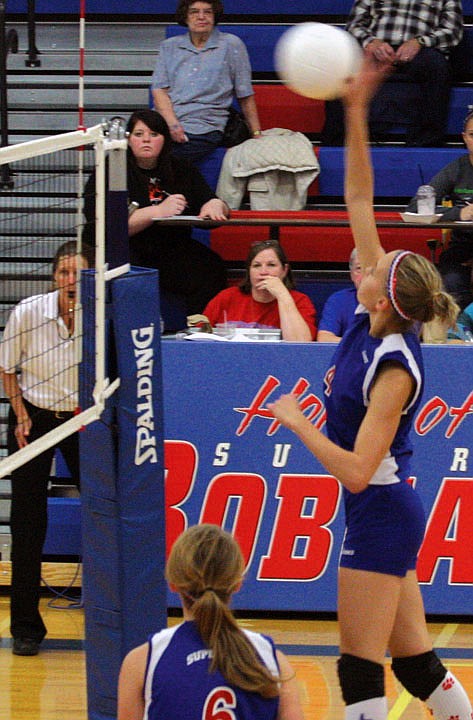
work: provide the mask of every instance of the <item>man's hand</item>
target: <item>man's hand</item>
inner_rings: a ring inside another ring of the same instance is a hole
[[[401,45],[397,50],[395,58],[396,62],[402,63],[411,62],[421,49],[421,46],[416,38],[412,38]]]
[[[188,142],[188,138],[182,126],[178,123],[177,123],[170,126],[170,134],[173,141],[179,143],[183,143]]]
[[[396,58],[396,54],[394,50],[389,43],[383,41],[378,39],[374,39],[366,46],[365,51],[367,55],[372,57],[378,61],[383,63],[390,62],[394,62]]]

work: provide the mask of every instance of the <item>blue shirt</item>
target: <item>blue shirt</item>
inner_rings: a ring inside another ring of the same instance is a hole
[[[150,720],[200,720],[204,717],[220,717],[219,708],[223,717],[234,717],[240,720],[276,720],[278,714],[279,698],[264,698],[257,693],[247,691],[230,684],[219,671],[209,672],[211,651],[205,647],[193,622],[187,621],[177,626],[163,630],[149,638],[149,651],[144,688],[145,711],[143,719]],[[247,636],[262,661],[274,675],[280,675],[273,642],[269,637],[245,630]]]
[[[339,446],[349,451],[353,450],[357,434],[369,406],[371,389],[381,364],[386,361],[394,361],[400,363],[412,377],[414,382],[413,393],[408,405],[404,410],[391,447],[372,478],[370,484],[385,485],[405,481],[410,476],[410,460],[412,453],[412,445],[409,435],[414,417],[421,400],[424,374],[423,363],[419,339],[414,332],[391,334],[383,338],[376,338],[369,334],[370,327],[368,314],[364,312],[355,316],[355,322],[342,339],[334,354],[331,366],[325,377],[325,402],[327,414],[327,433],[330,439]]]
[[[250,60],[244,43],[235,35],[221,32],[215,27],[204,47],[199,49],[192,44],[189,33],[169,38],[161,43],[160,50],[152,80],[152,89],[167,88],[176,116],[186,132],[197,135],[215,131],[223,131],[228,118],[228,109],[234,97],[243,98],[253,95]]]
[[[457,319],[457,328],[449,330],[448,335],[449,338],[458,339],[468,342],[473,342],[473,303],[471,303],[465,307]]]
[[[342,337],[355,318],[355,311],[358,305],[355,286],[335,292],[329,296],[325,302],[320,320],[318,324],[318,330],[322,330],[332,332],[338,337]]]

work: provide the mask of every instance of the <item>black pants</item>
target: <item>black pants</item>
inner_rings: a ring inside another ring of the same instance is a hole
[[[439,258],[438,268],[443,280],[445,288],[455,299],[462,310],[473,301],[473,240],[465,242],[456,242],[453,240],[447,249],[442,252]]]
[[[451,86],[451,70],[449,62],[443,54],[431,48],[422,48],[411,62],[397,66],[394,72],[380,88],[374,97],[370,109],[370,139],[375,140],[378,133],[389,132],[390,127],[407,124],[406,144],[412,146],[431,146],[442,145],[447,124]],[[342,145],[344,141],[344,120],[343,107],[340,101],[326,102],[326,120],[321,136],[322,145]]]
[[[40,642],[46,634],[46,628],[39,612],[39,603],[42,551],[47,531],[47,494],[51,465],[56,447],[60,448],[72,477],[71,482],[79,488],[79,454],[78,433],[75,433],[12,472],[11,481],[12,490],[11,507],[12,565],[10,630],[13,637],[26,637]],[[32,426],[29,438],[30,442],[42,436],[71,417],[73,413],[56,413],[38,408],[25,401],[25,406],[32,421]],[[18,449],[14,432],[16,425],[16,416],[11,408],[8,423],[8,449],[10,454]]]

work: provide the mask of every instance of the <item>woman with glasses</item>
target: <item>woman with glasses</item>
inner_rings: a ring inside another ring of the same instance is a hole
[[[294,289],[293,274],[284,251],[279,242],[274,240],[255,242],[251,247],[246,261],[245,276],[239,286],[232,286],[222,291],[207,304],[204,313],[213,327],[218,323],[237,322],[239,326],[266,328],[280,328],[283,341],[309,342],[315,339],[316,331],[316,312],[312,302],[308,296]]]
[[[77,290],[80,271],[93,265],[93,254],[86,246],[79,250],[75,241],[69,241],[59,248],[53,261],[53,288],[51,292],[24,299],[14,308],[8,319],[0,348],[0,363],[3,385],[10,402],[8,421],[8,452],[12,454],[70,419],[78,408],[78,376],[77,331],[78,327]],[[71,484],[79,485],[79,456],[78,433],[75,432],[13,471],[11,477],[11,504],[12,570],[10,615],[14,654],[28,656],[36,655],[46,630],[39,608],[42,551],[47,529],[47,500],[52,462],[56,447],[60,449],[71,475]]]
[[[443,248],[439,258],[438,266],[446,288],[454,297],[462,310],[473,301],[472,271],[473,267],[473,110],[466,115],[463,126],[462,137],[468,152],[452,161],[437,173],[428,183],[435,189],[437,212],[442,212],[442,219],[448,221],[457,221],[465,223],[472,223],[471,226],[461,225],[451,232],[451,237],[447,246]],[[414,197],[410,202],[407,211],[417,212],[417,201]],[[444,202],[446,206],[441,207]]]
[[[152,91],[155,107],[163,116],[168,124],[173,142],[173,154],[186,157],[194,162],[202,159],[222,143],[223,133],[234,97],[238,99],[242,111],[253,137],[262,135],[252,86],[250,61],[244,43],[235,35],[219,31],[216,26],[223,15],[223,3],[218,0],[180,0],[176,13],[177,22],[189,29],[187,34],[169,38],[162,42],[152,81]]]

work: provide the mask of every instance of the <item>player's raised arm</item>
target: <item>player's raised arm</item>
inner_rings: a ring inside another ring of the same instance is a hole
[[[381,246],[376,226],[373,206],[374,192],[373,170],[369,150],[368,120],[370,101],[389,71],[389,65],[379,63],[366,56],[360,72],[347,83],[347,89],[343,99],[345,110],[346,138],[345,159],[345,198],[354,239],[362,267],[374,266],[384,251]]]

